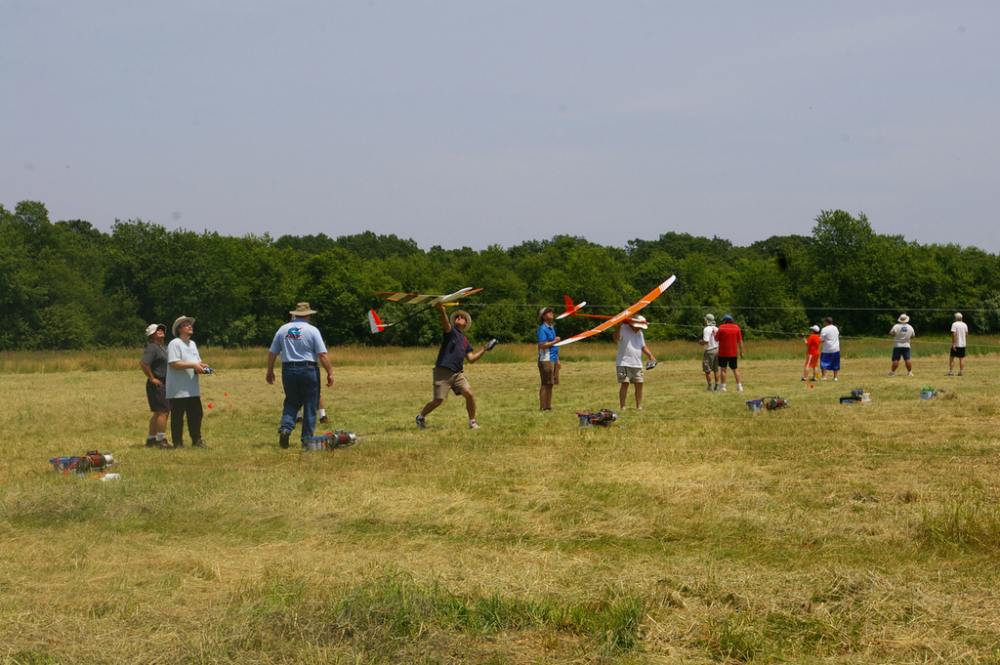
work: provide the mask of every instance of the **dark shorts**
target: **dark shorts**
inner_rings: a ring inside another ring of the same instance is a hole
[[[721,355],[718,359],[720,368],[725,369],[728,367],[734,370],[737,369],[738,365],[737,363],[738,359],[736,356],[730,357],[721,357]]]
[[[960,358],[964,358],[966,355],[966,347],[956,347],[951,349],[950,354],[951,357]]]
[[[897,347],[893,348],[892,357],[892,361],[896,362],[902,359],[905,361],[910,361],[910,353],[911,349],[906,347]]]
[[[165,383],[158,386],[147,380],[146,385],[146,393],[149,406],[151,412],[168,412],[171,410],[170,401],[166,398]]]
[[[840,352],[820,353],[820,366],[821,370],[825,370],[840,371]]]

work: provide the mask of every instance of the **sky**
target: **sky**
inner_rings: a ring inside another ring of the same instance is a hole
[[[118,220],[142,220],[167,227],[232,235],[395,234],[429,248],[507,246],[569,234],[614,247],[671,231],[726,238],[742,246],[776,235],[809,235],[821,210],[865,213],[877,234],[899,234],[919,243],[954,243],[1000,253],[1000,3],[993,1],[828,2],[505,0],[501,2],[173,0],[166,2],[45,2],[0,0],[0,204],[11,210],[23,199],[45,202],[52,221],[84,219],[105,232]]]

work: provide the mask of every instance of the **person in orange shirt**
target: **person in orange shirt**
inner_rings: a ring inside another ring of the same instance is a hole
[[[805,381],[809,380],[816,381],[816,369],[818,365],[820,353],[819,349],[821,342],[819,335],[820,329],[818,325],[813,325],[810,329],[813,333],[807,338],[802,338],[807,347],[807,353],[802,380]],[[807,379],[810,367],[812,370],[812,377]]]

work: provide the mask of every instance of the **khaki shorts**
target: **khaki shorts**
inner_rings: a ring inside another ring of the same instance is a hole
[[[706,350],[704,353],[702,367],[703,372],[707,373],[714,372],[718,372],[719,368],[718,353],[718,349],[716,348],[711,350]]]
[[[557,361],[539,361],[538,366],[540,377],[541,385],[559,385],[559,367]]]
[[[644,380],[643,368],[617,366],[617,375],[618,383],[643,383]]]
[[[446,399],[451,390],[457,395],[461,395],[464,390],[471,390],[471,386],[465,377],[463,372],[456,372],[453,370],[445,367],[435,366],[433,373],[434,395],[434,399]]]

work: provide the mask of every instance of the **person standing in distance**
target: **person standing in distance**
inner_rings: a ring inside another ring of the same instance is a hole
[[[895,371],[899,364],[900,358],[904,361],[909,377],[915,376],[912,371],[911,352],[911,341],[915,336],[915,332],[913,328],[909,323],[910,318],[904,313],[898,318],[897,323],[889,332],[889,336],[893,337],[893,342],[892,363],[891,370],[888,376],[895,376]]]
[[[803,376],[801,381],[816,380],[816,370],[819,360],[820,353],[819,349],[821,342],[819,334],[821,328],[817,325],[813,325],[810,329],[812,333],[808,338],[803,338],[804,343],[807,345],[807,355],[804,368]],[[810,367],[812,370],[812,379],[807,379]]]
[[[311,309],[308,302],[299,302],[295,310],[289,311],[293,319],[278,329],[269,348],[266,381],[271,386],[275,380],[274,365],[278,356],[282,356],[281,379],[285,396],[279,430],[279,446],[288,449],[290,436],[296,425],[296,415],[301,407],[303,411],[301,441],[303,446],[314,436],[319,400],[320,382],[319,365],[323,367],[327,375],[326,387],[333,386],[332,368],[324,341],[319,330],[310,323],[310,317],[317,312]]]
[[[152,415],[150,419],[146,447],[171,448],[165,437],[166,426],[170,410],[170,403],[166,396],[165,384],[168,365],[166,351],[164,347],[165,324],[150,324],[145,331],[148,343],[147,347],[139,362],[141,369],[147,378],[146,385],[147,400]]]
[[[963,315],[960,313],[956,313],[954,322],[951,327],[952,337],[952,345],[949,360],[949,371],[947,375],[952,377],[953,373],[954,359],[958,357],[960,368],[957,376],[962,376],[964,369],[964,359],[966,355],[966,351],[968,331],[968,326],[963,321]]]
[[[708,391],[719,390],[719,355],[718,350],[719,346],[715,336],[718,330],[715,324],[715,319],[713,313],[708,313],[704,318],[704,322],[705,326],[703,330],[702,338],[699,342],[704,348],[702,368],[706,378]],[[713,372],[715,381],[714,388],[712,382]]]
[[[723,322],[715,334],[719,344],[719,362],[721,369],[721,378],[720,391],[726,391],[726,369],[731,367],[737,382],[737,391],[743,392],[740,372],[738,368],[737,351],[740,359],[744,358],[742,333],[739,327],[735,324],[731,315],[727,314],[723,317]]]
[[[539,353],[538,365],[541,383],[539,393],[540,411],[551,411],[553,386],[559,384],[559,374],[561,366],[558,356],[559,349],[555,345],[560,342],[561,338],[557,336],[553,326],[554,318],[554,310],[550,307],[544,307],[539,313],[540,326],[537,332],[537,338]]]
[[[833,323],[833,318],[828,316],[824,320],[825,325],[820,332],[821,348],[820,358],[821,378],[822,382],[826,380],[826,372],[830,369],[833,373],[833,380],[837,381],[840,368],[840,358],[839,329]]]
[[[166,397],[170,400],[171,412],[171,435],[174,448],[183,448],[184,419],[187,418],[188,429],[192,442],[190,446],[205,449],[210,449],[203,440],[201,430],[203,415],[198,374],[204,374],[209,365],[202,363],[196,344],[192,341],[194,318],[181,315],[173,324],[172,331],[175,337],[167,346],[167,356],[168,366],[166,380]]]

